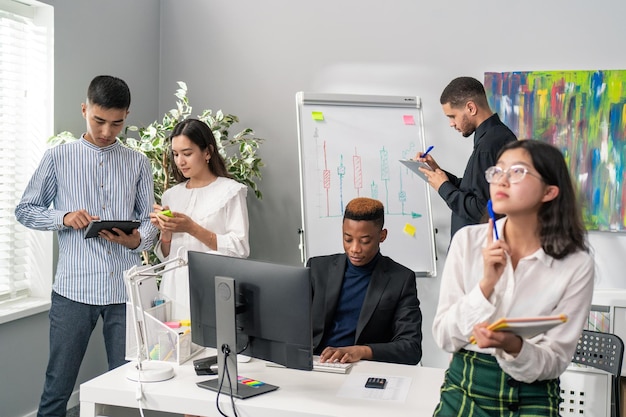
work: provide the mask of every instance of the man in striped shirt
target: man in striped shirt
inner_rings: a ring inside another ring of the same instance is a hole
[[[98,76],[93,79],[88,88],[86,103],[82,103],[82,113],[86,121],[87,130],[79,140],[47,150],[25,191],[15,211],[18,221],[30,229],[58,231],[59,255],[49,314],[50,322],[50,352],[44,388],[37,417],[65,416],[68,400],[74,388],[80,366],[92,332],[99,318],[103,318],[103,329],[109,370],[125,363],[125,311],[126,292],[123,277],[124,271],[140,263],[141,250],[151,250],[157,231],[150,223],[149,216],[153,203],[153,177],[149,161],[145,156],[122,145],[116,138],[124,126],[130,104],[130,90],[123,80],[110,76]],[[141,226],[129,235],[118,229],[100,232],[98,238],[84,239],[85,229],[91,221],[98,220],[141,220]]]

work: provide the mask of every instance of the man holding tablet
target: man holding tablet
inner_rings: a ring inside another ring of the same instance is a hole
[[[88,87],[86,103],[82,103],[82,113],[86,121],[87,130],[79,140],[54,147],[47,150],[15,210],[17,220],[30,229],[58,231],[59,255],[49,314],[50,322],[50,351],[44,389],[38,411],[38,417],[65,416],[68,400],[74,388],[79,369],[92,332],[99,318],[103,318],[103,329],[109,369],[122,365],[125,361],[126,290],[123,278],[124,271],[141,262],[141,251],[151,249],[157,232],[148,219],[153,203],[153,179],[150,164],[145,156],[122,145],[116,138],[124,126],[130,104],[130,90],[123,80],[110,76],[96,76]],[[100,230],[97,238],[85,239],[85,230],[93,220],[140,220],[139,228],[126,233],[118,228]]]

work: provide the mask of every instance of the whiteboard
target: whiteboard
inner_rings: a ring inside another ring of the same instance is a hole
[[[385,227],[388,231],[387,239],[381,244],[381,253],[416,272],[416,276],[436,276],[435,231],[432,220],[429,184],[398,161],[409,159],[425,149],[423,118],[420,98],[415,96],[381,96],[307,93],[299,92],[296,96],[298,131],[302,223],[301,234],[301,253],[303,262],[310,257],[344,252],[342,240],[342,224],[345,205],[352,199],[358,197],[370,197],[381,201],[385,208]]]

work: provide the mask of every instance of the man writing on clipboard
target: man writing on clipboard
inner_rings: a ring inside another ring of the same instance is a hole
[[[126,290],[123,278],[124,271],[141,262],[140,252],[151,248],[157,231],[150,223],[149,216],[153,202],[153,179],[149,161],[145,156],[122,145],[117,138],[124,125],[130,103],[130,92],[126,83],[117,77],[98,76],[89,85],[86,103],[82,103],[82,113],[86,121],[87,131],[79,140],[58,146],[47,150],[15,210],[16,219],[28,228],[58,231],[59,255],[49,314],[50,322],[50,352],[44,389],[39,406],[38,417],[65,416],[68,400],[72,392],[92,332],[100,316],[103,318],[103,329],[109,369],[122,365],[125,361]],[[85,229],[92,220],[102,219],[125,220],[138,219],[142,222],[139,228],[128,235],[119,229],[101,231],[96,239],[85,239]]]
[[[415,159],[428,164],[433,170],[419,169],[426,176],[429,183],[438,193],[452,210],[451,221],[451,239],[460,228],[467,225],[480,223],[485,211],[487,201],[489,197],[489,186],[485,179],[485,170],[495,164],[497,153],[507,143],[517,140],[514,134],[499,118],[497,114],[492,112],[489,106],[484,88],[481,82],[471,77],[460,77],[451,81],[441,94],[440,101],[444,113],[449,120],[449,124],[465,137],[474,136],[473,151],[468,161],[462,178],[458,178],[452,174],[440,168],[431,154],[418,153]]]

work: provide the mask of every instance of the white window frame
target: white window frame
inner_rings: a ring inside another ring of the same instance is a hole
[[[14,154],[14,166],[4,170],[0,179],[0,243],[5,249],[4,254],[0,248],[0,268],[3,274],[0,278],[0,324],[44,311],[49,310],[53,270],[53,232],[31,230],[18,223],[14,215],[14,209],[35,169],[38,165],[47,146],[47,139],[53,134],[54,90],[53,7],[33,0],[0,0],[0,10],[6,13],[21,16],[33,23],[21,41],[34,42],[28,47],[17,47],[22,51],[39,50],[38,57],[20,55],[7,67],[6,62],[0,62],[0,84],[9,79],[12,86],[16,86],[16,107],[20,110],[12,114],[7,110],[0,115],[0,159],[10,153]],[[27,260],[14,262],[13,257]],[[11,105],[10,99],[3,99]],[[28,33],[38,33],[34,37]],[[22,19],[15,18],[16,23]]]

